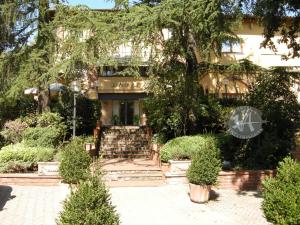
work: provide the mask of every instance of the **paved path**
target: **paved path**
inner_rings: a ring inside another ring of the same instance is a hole
[[[260,205],[262,200],[255,192],[248,192],[238,193],[234,191],[218,191],[219,196],[214,200],[206,204],[196,204],[191,202],[187,193],[188,186],[168,185],[159,187],[133,187],[111,188],[112,200],[121,216],[122,225],[212,225],[263,225],[268,224],[264,218],[260,209]],[[68,187],[64,185],[43,187],[33,186],[8,186],[0,185],[0,225],[54,225],[57,217],[62,207],[62,202],[67,195],[68,191]]]
[[[55,221],[62,207],[62,203],[66,196],[68,192],[68,188],[66,185],[54,186],[16,186],[0,185],[0,225],[52,225],[56,224]]]
[[[217,191],[218,196],[215,200],[205,204],[196,204],[191,202],[187,193],[188,187],[184,185],[169,185],[160,187],[143,187],[111,188],[112,197],[112,201],[116,206],[121,217],[122,225],[212,225],[263,225],[268,224],[263,216],[260,206],[262,199],[258,196],[256,192],[247,192],[237,193],[236,191],[222,190]]]

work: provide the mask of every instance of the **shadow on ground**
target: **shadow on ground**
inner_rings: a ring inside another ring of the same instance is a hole
[[[210,190],[209,195],[209,201],[220,201],[218,199],[220,196],[221,195],[214,190]],[[188,190],[188,196],[190,196],[190,192]]]
[[[0,211],[2,211],[7,201],[8,201],[16,197],[15,195],[11,195],[12,189],[12,187],[4,185],[0,185]]]
[[[220,195],[220,194],[215,191],[216,190],[211,190],[209,194],[209,200],[216,201],[218,201],[218,199]]]
[[[244,191],[238,190],[237,193],[238,195],[242,195],[246,196],[244,195],[249,195],[250,192],[251,194],[251,195],[257,198],[261,198],[263,197],[262,195],[262,191],[260,190],[256,190]]]

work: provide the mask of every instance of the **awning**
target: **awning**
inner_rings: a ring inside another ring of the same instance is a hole
[[[34,87],[33,88],[29,88],[24,90],[24,94],[27,95],[37,95],[39,91],[39,89]]]
[[[53,83],[49,85],[49,90],[52,92],[57,92],[65,90],[64,89],[64,85],[60,83]]]

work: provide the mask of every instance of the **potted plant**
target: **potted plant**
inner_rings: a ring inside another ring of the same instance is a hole
[[[133,119],[133,123],[135,126],[139,126],[140,124],[140,116],[138,115],[134,115]]]
[[[217,182],[217,178],[219,173],[221,169],[221,162],[219,158],[219,154],[217,150],[212,148],[205,148],[198,152],[192,157],[192,162],[187,172],[187,177],[189,182],[190,192],[190,197],[191,201],[198,203],[203,203],[209,201],[209,194],[211,189],[211,185],[215,185]]]

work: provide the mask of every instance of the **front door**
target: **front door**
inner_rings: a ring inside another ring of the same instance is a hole
[[[134,102],[132,101],[120,101],[120,121],[122,125],[133,125],[134,111]]]

